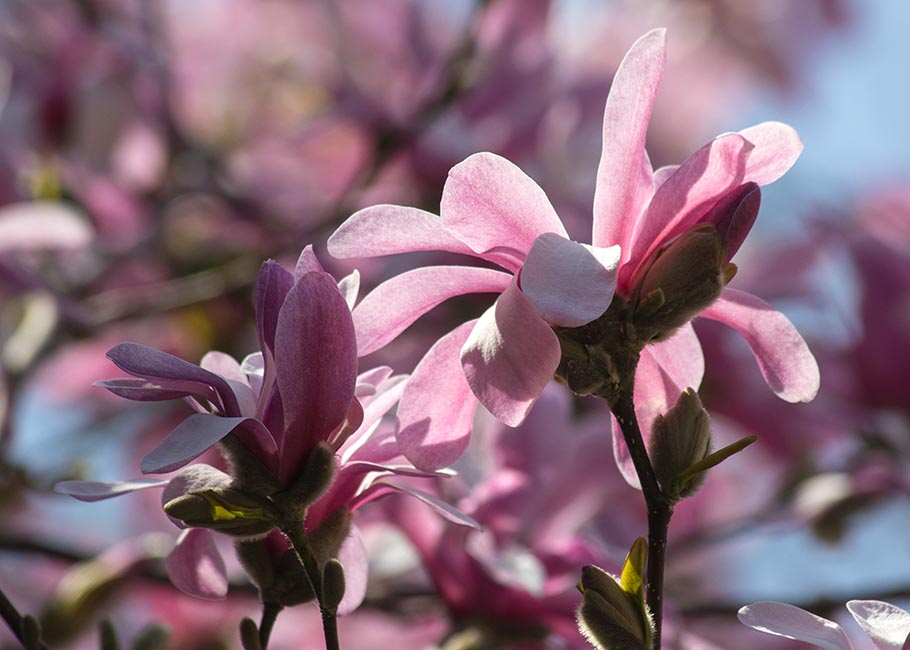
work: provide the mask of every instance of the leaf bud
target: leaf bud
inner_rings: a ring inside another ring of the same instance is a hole
[[[256,624],[250,617],[246,617],[241,620],[240,629],[241,645],[244,650],[262,650],[259,638],[259,632]]]
[[[212,488],[192,492],[173,499],[164,505],[165,512],[170,516],[181,521],[189,527],[208,528],[232,536],[246,538],[253,538],[265,535],[276,526],[276,517],[273,506],[265,499],[255,498],[233,488]]]
[[[334,558],[328,560],[323,568],[322,582],[323,602],[324,607],[330,611],[335,612],[342,600],[345,592],[345,579],[343,566],[338,559]]]
[[[710,450],[711,440],[710,425],[708,415],[695,391],[689,388],[681,394],[676,403],[669,411],[656,417],[652,426],[652,435],[649,447],[649,455],[657,478],[666,497],[674,503],[683,498],[691,496],[701,487],[706,477],[705,472],[693,477],[681,486],[678,479],[684,471],[707,456]]]

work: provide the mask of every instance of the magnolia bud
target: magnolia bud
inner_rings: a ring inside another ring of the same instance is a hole
[[[583,593],[583,602],[577,613],[579,628],[584,636],[598,647],[608,650],[650,650],[650,641],[652,633],[650,620],[646,616],[640,594],[633,594],[624,590],[617,579],[595,566],[585,566],[582,571],[582,578],[579,586]]]
[[[345,579],[343,566],[339,560],[333,558],[327,561],[323,569],[322,582],[323,600],[323,604],[326,609],[330,611],[335,612],[342,600],[345,592]]]
[[[674,503],[682,498],[689,497],[699,489],[705,480],[706,473],[702,472],[689,480],[684,485],[679,485],[679,477],[687,469],[706,458],[710,451],[711,441],[710,425],[708,415],[695,391],[689,388],[682,393],[674,406],[664,414],[656,417],[652,426],[652,435],[649,447],[649,456],[659,483],[666,497]]]
[[[725,272],[725,245],[712,224],[701,224],[687,231],[667,245],[656,251],[642,267],[643,271],[635,284],[636,305],[633,317],[637,335],[643,341],[660,341],[670,337],[674,331],[711,304],[718,298],[730,273]]]
[[[241,621],[240,628],[241,645],[244,650],[263,650],[259,640],[259,632],[256,623],[251,619],[246,617]]]
[[[324,494],[331,484],[335,475],[336,467],[333,448],[325,442],[319,442],[310,452],[305,461],[301,472],[288,489],[273,496],[276,502],[284,512],[295,511],[301,514],[311,504]]]
[[[232,536],[246,538],[264,536],[276,526],[273,506],[266,500],[252,497],[233,488],[212,488],[192,492],[173,499],[164,505],[165,512],[170,516],[181,521],[189,527],[208,528]]]

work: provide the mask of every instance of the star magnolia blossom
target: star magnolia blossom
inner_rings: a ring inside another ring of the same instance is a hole
[[[231,433],[285,486],[293,485],[313,448],[323,440],[334,448],[337,470],[330,488],[307,509],[305,528],[311,532],[341,507],[353,511],[368,502],[396,490],[407,492],[436,508],[445,518],[470,525],[473,521],[432,496],[384,481],[389,475],[434,476],[441,473],[418,471],[402,458],[391,427],[381,428],[384,415],[398,402],[406,377],[392,375],[391,369],[383,366],[358,375],[354,327],[349,306],[358,291],[357,273],[336,284],[307,247],[302,254],[294,275],[272,260],[263,265],[256,288],[256,312],[261,351],[249,356],[241,363],[221,352],[209,352],[198,366],[157,350],[130,343],[115,346],[107,355],[121,368],[136,378],[106,380],[98,384],[123,397],[144,402],[185,398],[198,413],[188,417],[140,461],[143,473],[160,473],[183,469],[168,480],[143,479],[110,483],[69,481],[58,484],[56,490],[82,500],[93,501],[152,487],[164,487],[163,504],[193,491],[231,487],[232,476],[205,464],[186,465]],[[172,580],[182,590],[205,598],[223,597],[227,586],[223,564],[207,528],[185,529],[165,565]],[[359,604],[366,587],[366,557],[358,531],[354,526],[339,551],[348,587],[339,612],[348,612]]]
[[[337,257],[373,256],[432,249],[465,254],[499,265],[507,272],[461,266],[420,267],[382,283],[353,310],[361,355],[380,349],[426,312],[449,297],[476,292],[500,293],[495,303],[478,320],[462,325],[440,339],[416,368],[401,399],[399,443],[417,467],[441,467],[454,461],[465,449],[477,400],[511,427],[521,423],[561,361],[560,344],[551,326],[577,327],[596,319],[609,307],[615,292],[628,299],[652,254],[698,224],[713,223],[724,244],[726,261],[737,251],[758,212],[758,186],[775,181],[793,165],[803,146],[795,132],[783,123],[770,122],[715,138],[681,165],[652,170],[644,145],[652,106],[665,63],[665,30],[654,30],[636,41],[617,71],[605,108],[602,156],[597,173],[591,245],[572,242],[541,187],[510,162],[491,153],[478,153],[453,167],[444,186],[439,217],[418,209],[391,205],[371,206],[352,215],[329,239],[329,252]],[[819,384],[817,364],[800,336],[784,316],[749,294],[725,288],[722,296],[700,315],[724,322],[740,331],[753,350],[770,388],[786,401],[812,400]],[[656,414],[666,410],[686,387],[699,387],[705,362],[692,326],[685,324],[672,337],[643,349],[636,379],[636,404],[645,433]],[[616,453],[628,481],[637,482],[621,440]]]
[[[841,626],[834,622],[820,617],[795,606],[778,602],[758,602],[739,609],[738,618],[743,624],[765,633],[811,644],[823,650],[853,650],[853,646]],[[862,629],[873,642],[876,650],[910,650],[910,613],[886,602],[871,600],[851,600],[845,606]]]

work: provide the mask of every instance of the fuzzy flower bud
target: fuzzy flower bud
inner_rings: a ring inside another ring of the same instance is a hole
[[[679,476],[692,466],[702,460],[709,454],[711,443],[710,425],[708,415],[695,391],[689,388],[682,393],[674,406],[664,414],[656,417],[653,423],[649,454],[656,476],[667,498],[674,502],[692,495],[700,488],[707,474],[703,471],[680,486]]]
[[[667,245],[656,251],[650,260],[643,265],[644,271],[636,285],[637,304],[634,313],[634,321],[638,337],[644,341],[658,341],[667,339],[680,327],[710,305],[719,297],[723,287],[735,275],[735,265],[725,263],[725,245],[713,224],[701,224],[687,231]]]

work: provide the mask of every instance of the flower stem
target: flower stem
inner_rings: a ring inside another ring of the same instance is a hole
[[[648,546],[646,602],[653,619],[655,630],[653,644],[654,650],[661,650],[661,638],[664,564],[665,565],[668,529],[673,512],[673,507],[666,498],[661,489],[648,456],[634,409],[634,404],[631,392],[623,391],[611,408],[618,421],[640,482],[648,513]]]
[[[265,650],[268,646],[270,636],[278,615],[284,607],[280,604],[275,602],[265,602],[263,605],[263,610],[259,628],[259,642],[262,649]]]
[[[23,631],[23,624],[24,618],[0,588],[0,615],[7,624],[15,637],[24,647],[30,649],[36,647],[42,650],[48,650],[43,642],[38,642],[37,646],[33,646],[29,645]]]
[[[291,543],[305,572],[320,609],[326,646],[326,650],[340,650],[337,628],[336,613],[324,607],[324,598],[322,588],[322,572],[305,531],[302,522],[280,527],[281,531]]]

